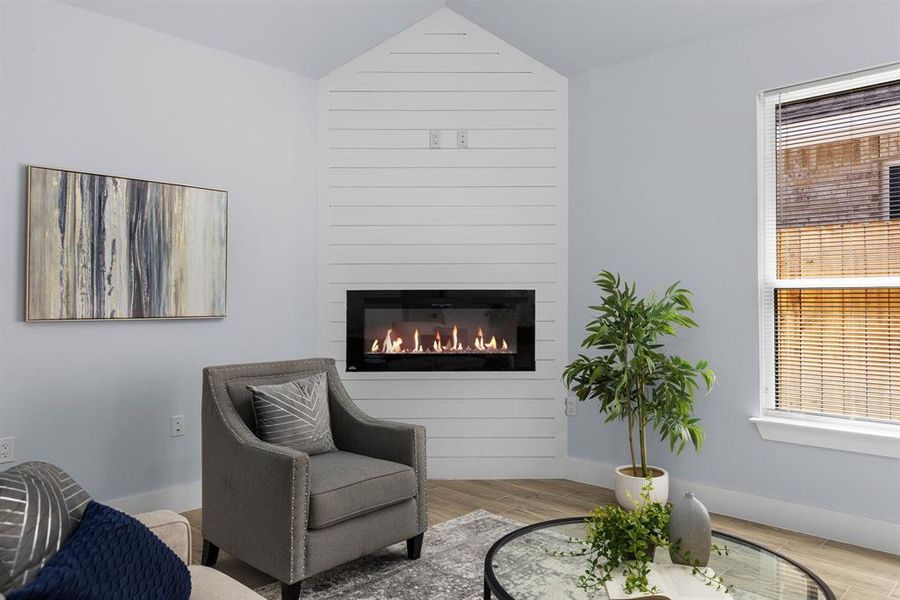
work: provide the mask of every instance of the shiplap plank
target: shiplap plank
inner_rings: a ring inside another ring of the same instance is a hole
[[[429,54],[446,53],[462,53],[469,54],[477,52],[493,55],[504,51],[503,46],[494,39],[481,35],[476,32],[456,32],[464,35],[437,35],[424,33],[405,41],[401,47],[389,48],[388,51],[395,51],[405,53],[425,53]]]
[[[348,90],[405,90],[420,91],[429,90],[433,91],[452,90],[551,90],[555,89],[548,81],[527,71],[511,72],[427,72],[420,71],[401,72],[383,69],[378,72],[358,72],[351,81],[345,81],[329,88],[329,91]]]
[[[405,53],[397,52],[390,54],[384,59],[379,59],[376,65],[361,65],[359,70],[370,70],[374,68],[398,71],[410,71],[414,70],[433,71],[495,71],[524,70],[517,64],[511,64],[509,58],[505,53],[481,52],[475,51],[471,53],[430,53],[410,51]]]
[[[559,180],[555,166],[522,168],[472,167],[418,168],[411,165],[404,168],[349,168],[329,167],[329,184],[335,187],[421,187],[512,186],[555,186]]]
[[[398,420],[408,423],[425,426],[429,440],[441,437],[469,438],[474,437],[532,437],[551,436],[555,435],[555,423],[552,417],[501,417],[487,418],[483,416],[464,418],[451,417],[443,418],[432,417],[422,418],[412,418],[404,417]]]
[[[450,111],[421,110],[417,111],[339,111],[329,112],[326,116],[329,128],[380,129],[468,129],[531,129],[554,128],[556,120],[555,110],[503,110],[495,110],[477,111],[473,110],[465,111],[454,110]]]
[[[561,403],[556,399],[549,397],[542,398],[531,396],[525,396],[514,398],[490,397],[479,396],[477,392],[469,396],[455,395],[450,390],[450,395],[446,394],[432,398],[423,397],[412,399],[373,399],[354,396],[354,402],[365,412],[373,417],[394,419],[439,418],[484,418],[507,417],[511,415],[522,417],[553,417],[563,413]]]
[[[439,225],[479,225],[529,225],[554,224],[559,213],[555,206],[542,206],[520,207],[514,211],[507,207],[480,206],[460,207],[431,207],[427,206],[405,207],[401,211],[388,207],[360,207],[331,207],[331,221],[333,225],[397,226],[407,224],[412,224],[427,227]],[[491,254],[483,253],[480,257],[489,262],[494,258]]]
[[[494,456],[521,457],[553,457],[555,453],[555,439],[548,437],[514,438],[472,438],[462,439],[440,438],[428,438],[428,454],[436,458],[447,457],[471,457]]]
[[[347,226],[331,227],[329,233],[329,243],[334,244],[386,244],[390,243],[421,244],[435,244],[452,242],[457,244],[490,242],[499,244],[522,243],[555,243],[557,236],[556,227],[551,225],[527,226],[520,225],[468,226],[454,226],[437,225],[426,227],[411,227],[397,228],[357,226]]]
[[[433,206],[439,209],[448,206],[478,206],[485,205],[519,207],[525,205],[540,205],[555,206],[558,199],[558,190],[552,187],[468,188],[455,187],[451,188],[419,188],[396,188],[384,189],[362,188],[331,188],[328,192],[328,198],[331,206],[363,206],[370,205],[383,206],[387,205],[402,209],[407,206]]]
[[[341,265],[331,265],[328,277],[330,282],[351,284],[356,283],[403,282],[416,281],[431,285],[439,285],[450,282],[470,282],[504,284],[523,281],[546,283],[555,283],[557,276],[555,264],[481,264],[476,269],[473,265],[459,264],[414,264],[392,265],[370,264],[361,269],[355,265]]]
[[[474,129],[468,130],[468,148],[458,148],[455,142],[448,147],[435,149],[430,147],[429,129],[378,129],[356,130],[349,129],[329,131],[329,141],[331,149],[368,149],[403,150],[418,149],[429,150],[439,157],[448,152],[467,152],[472,150],[547,149],[555,150],[555,129],[520,129],[516,130]]]
[[[459,110],[531,110],[540,109],[553,110],[557,104],[556,90],[521,91],[517,90],[455,90],[445,89],[438,91],[367,90],[341,91],[333,91],[329,93],[329,111],[337,111],[350,109],[363,110],[434,110],[438,111]]]
[[[377,167],[389,167],[393,168],[410,166],[416,168],[429,167],[444,168],[453,167],[457,168],[476,165],[480,168],[495,167],[543,167],[556,165],[557,152],[552,149],[503,149],[499,150],[470,148],[456,149],[431,149],[425,147],[413,149],[333,149],[329,151],[329,167],[354,167],[358,168]]]
[[[346,284],[328,283],[322,282],[327,285],[326,302],[346,301],[346,293],[347,289],[362,290],[391,289],[516,289],[534,289],[537,301],[546,300],[558,300],[566,298],[558,284],[540,284],[531,282],[520,286],[499,286],[494,283],[447,283],[439,287],[422,285],[417,286],[413,281],[410,285],[389,285],[383,282],[377,283],[360,283]]]
[[[381,245],[361,246],[333,246],[329,254],[329,264],[347,264],[366,265],[376,263],[404,264],[409,263],[438,263],[459,262],[476,264],[483,263],[519,263],[528,264],[554,261],[553,257],[546,246],[526,244],[520,245],[487,245],[471,244],[460,246],[438,245],[418,246],[413,250],[404,246]]]

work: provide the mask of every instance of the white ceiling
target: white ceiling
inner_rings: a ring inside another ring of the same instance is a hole
[[[560,72],[570,76],[587,69],[607,65],[724,31],[775,18],[817,3],[812,0],[446,0],[331,0],[64,0],[72,4],[317,79],[445,5]]]
[[[278,67],[285,68],[316,79],[372,48],[444,6],[443,0],[63,0],[68,3],[138,24],[159,31]]]
[[[563,74],[570,76],[585,70],[612,64],[729,30],[747,26],[782,16],[817,3],[811,0],[449,0],[446,5],[516,47]]]

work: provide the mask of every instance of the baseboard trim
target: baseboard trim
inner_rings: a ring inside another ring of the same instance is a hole
[[[106,501],[105,503],[117,509],[130,514],[134,514],[162,509],[168,509],[180,513],[198,508],[202,505],[201,482],[196,481],[146,493],[139,495]]]
[[[873,549],[900,555],[900,524],[842,512],[766,497],[696,482],[673,478],[670,482],[671,497],[679,496],[686,491],[693,491],[712,512]],[[139,495],[107,501],[113,507],[132,514],[167,508],[181,513],[202,506],[201,482],[197,481]],[[551,475],[589,484],[610,488],[613,484],[613,466],[570,457],[562,461],[562,473]],[[466,473],[467,478],[499,478],[504,474]],[[451,478],[459,473],[441,473],[442,477],[437,477],[433,472],[432,478]],[[515,476],[531,478],[545,475],[516,473]]]
[[[677,497],[688,491],[694,492],[712,512],[816,536],[900,555],[900,524],[842,512],[761,496],[696,482],[673,478],[670,481],[670,497]],[[575,481],[612,488],[614,466],[570,457],[566,460],[568,477]]]

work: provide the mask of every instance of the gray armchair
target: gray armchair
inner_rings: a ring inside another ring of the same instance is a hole
[[[362,412],[351,400],[340,380],[333,359],[314,359],[212,367],[204,368],[202,418],[203,565],[214,565],[219,548],[282,582],[282,600],[299,599],[301,580],[405,539],[410,560],[418,558],[427,524],[426,499],[425,428],[375,419]],[[255,422],[248,385],[280,383],[321,372],[327,374],[332,435],[339,451],[315,456],[261,441],[254,433]]]

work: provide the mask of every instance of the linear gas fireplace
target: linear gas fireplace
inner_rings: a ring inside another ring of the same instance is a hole
[[[535,367],[535,290],[361,290],[347,292],[347,333],[346,358],[348,371],[533,371]]]

